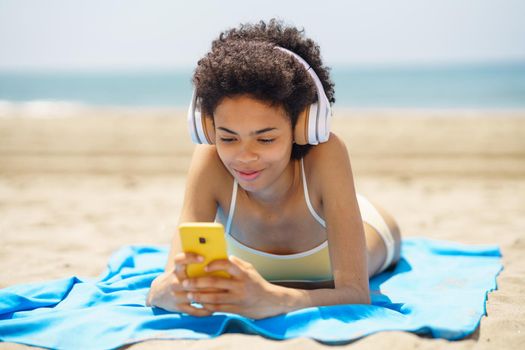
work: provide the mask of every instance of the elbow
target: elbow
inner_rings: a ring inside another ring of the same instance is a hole
[[[369,305],[371,304],[371,300],[370,295],[368,291],[355,291],[354,297],[353,304],[360,304]]]
[[[370,305],[371,303],[371,299],[369,293],[365,293],[367,294],[363,295],[361,301],[363,301],[358,304],[361,304]]]
[[[348,287],[341,290],[343,298],[343,304],[356,304],[371,305],[371,299],[370,294],[368,289],[364,290]]]

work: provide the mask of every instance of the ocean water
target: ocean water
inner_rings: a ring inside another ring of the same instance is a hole
[[[525,108],[525,62],[521,63],[424,67],[334,67],[331,72],[335,85],[337,107],[371,108],[428,108],[521,109]],[[192,70],[142,72],[0,72],[0,101],[3,105],[39,102],[52,103],[66,103],[102,106],[186,107],[191,96],[191,78]]]
[[[525,109],[525,62],[521,64],[472,65],[440,67],[383,69],[333,69],[336,86],[336,102],[344,106],[367,107],[449,108],[484,109]]]

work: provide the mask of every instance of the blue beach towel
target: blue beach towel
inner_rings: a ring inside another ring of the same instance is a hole
[[[145,297],[151,282],[162,270],[167,254],[167,247],[137,246],[124,247],[111,257],[106,273],[97,279],[90,279],[74,277],[42,283],[19,285],[0,290],[0,340],[50,348],[69,349],[107,349],[149,339],[198,339],[215,337],[223,333],[242,333],[257,334],[274,339],[287,339],[297,337],[309,337],[325,343],[334,344],[345,343],[376,332],[387,330],[400,330],[449,339],[460,339],[472,333],[478,326],[481,318],[485,313],[485,303],[488,292],[496,288],[496,277],[502,268],[499,249],[494,246],[478,247],[420,238],[408,238],[403,241],[401,259],[396,268],[374,277],[370,282],[372,305],[344,305],[309,308],[262,320],[253,320],[233,314],[218,313],[208,317],[200,318],[145,306]]]

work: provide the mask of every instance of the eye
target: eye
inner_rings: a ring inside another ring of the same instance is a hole
[[[233,138],[224,137],[220,137],[220,141],[224,143],[230,143],[236,140]]]
[[[271,138],[265,138],[263,139],[259,139],[260,142],[265,144],[269,144],[273,142],[274,142],[275,139]]]

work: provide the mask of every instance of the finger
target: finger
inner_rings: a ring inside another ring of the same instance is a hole
[[[204,257],[194,253],[179,253],[174,257],[175,265],[174,272],[178,279],[181,280],[188,278],[186,270],[187,265],[193,263],[200,263],[204,261]]]
[[[194,298],[202,293],[202,294],[209,293],[216,293],[223,294],[226,292],[223,290],[217,290],[212,292],[194,291],[190,292],[184,291],[179,291],[174,293],[175,299],[175,304],[190,304],[193,302],[200,302]]]
[[[206,268],[206,272],[221,271],[225,271],[231,276],[235,278],[241,278],[244,274],[240,264],[236,261],[222,259],[220,260],[215,260],[208,264]]]
[[[191,292],[187,294],[188,299],[201,304],[234,304],[239,301],[237,297],[231,293],[226,292],[216,293],[207,293]]]
[[[212,287],[209,288],[205,287],[201,288],[191,287],[187,287],[189,288],[184,288],[182,289],[185,293],[189,292],[193,292],[212,293],[218,293],[225,292],[229,291],[227,289],[223,289]]]
[[[197,263],[201,263],[205,261],[204,257],[195,253],[189,253],[191,252],[186,253],[182,252],[175,255],[174,260],[175,264],[184,264]]]
[[[224,292],[227,290],[223,288],[213,287],[195,287],[192,283],[188,284],[188,282],[184,282],[190,279],[183,279],[181,283],[177,283],[173,288],[173,292],[176,293],[186,293],[191,291],[204,292]]]
[[[182,303],[177,305],[177,309],[182,312],[189,314],[193,316],[197,316],[201,317],[210,315],[214,312],[205,308],[198,308],[194,307],[189,304],[184,304]]]
[[[184,290],[189,291],[198,291],[200,292],[218,290],[224,291],[228,291],[239,288],[239,282],[230,278],[226,278],[214,276],[206,276],[197,278],[185,279],[182,283]]]
[[[247,268],[250,266],[252,266],[248,262],[241,259],[233,255],[230,255],[229,258],[230,262],[239,267],[246,268]]]
[[[209,303],[211,304],[202,304],[203,309],[204,309],[211,313],[218,312],[238,313],[238,308],[236,305],[224,304],[213,304]]]
[[[174,293],[175,299],[177,304],[185,304],[183,303],[191,304],[191,303],[193,300],[189,298],[189,293],[185,291],[179,291]]]
[[[173,273],[174,271],[174,273],[179,281],[182,281],[188,278],[186,271],[186,265],[180,264],[176,264]]]

